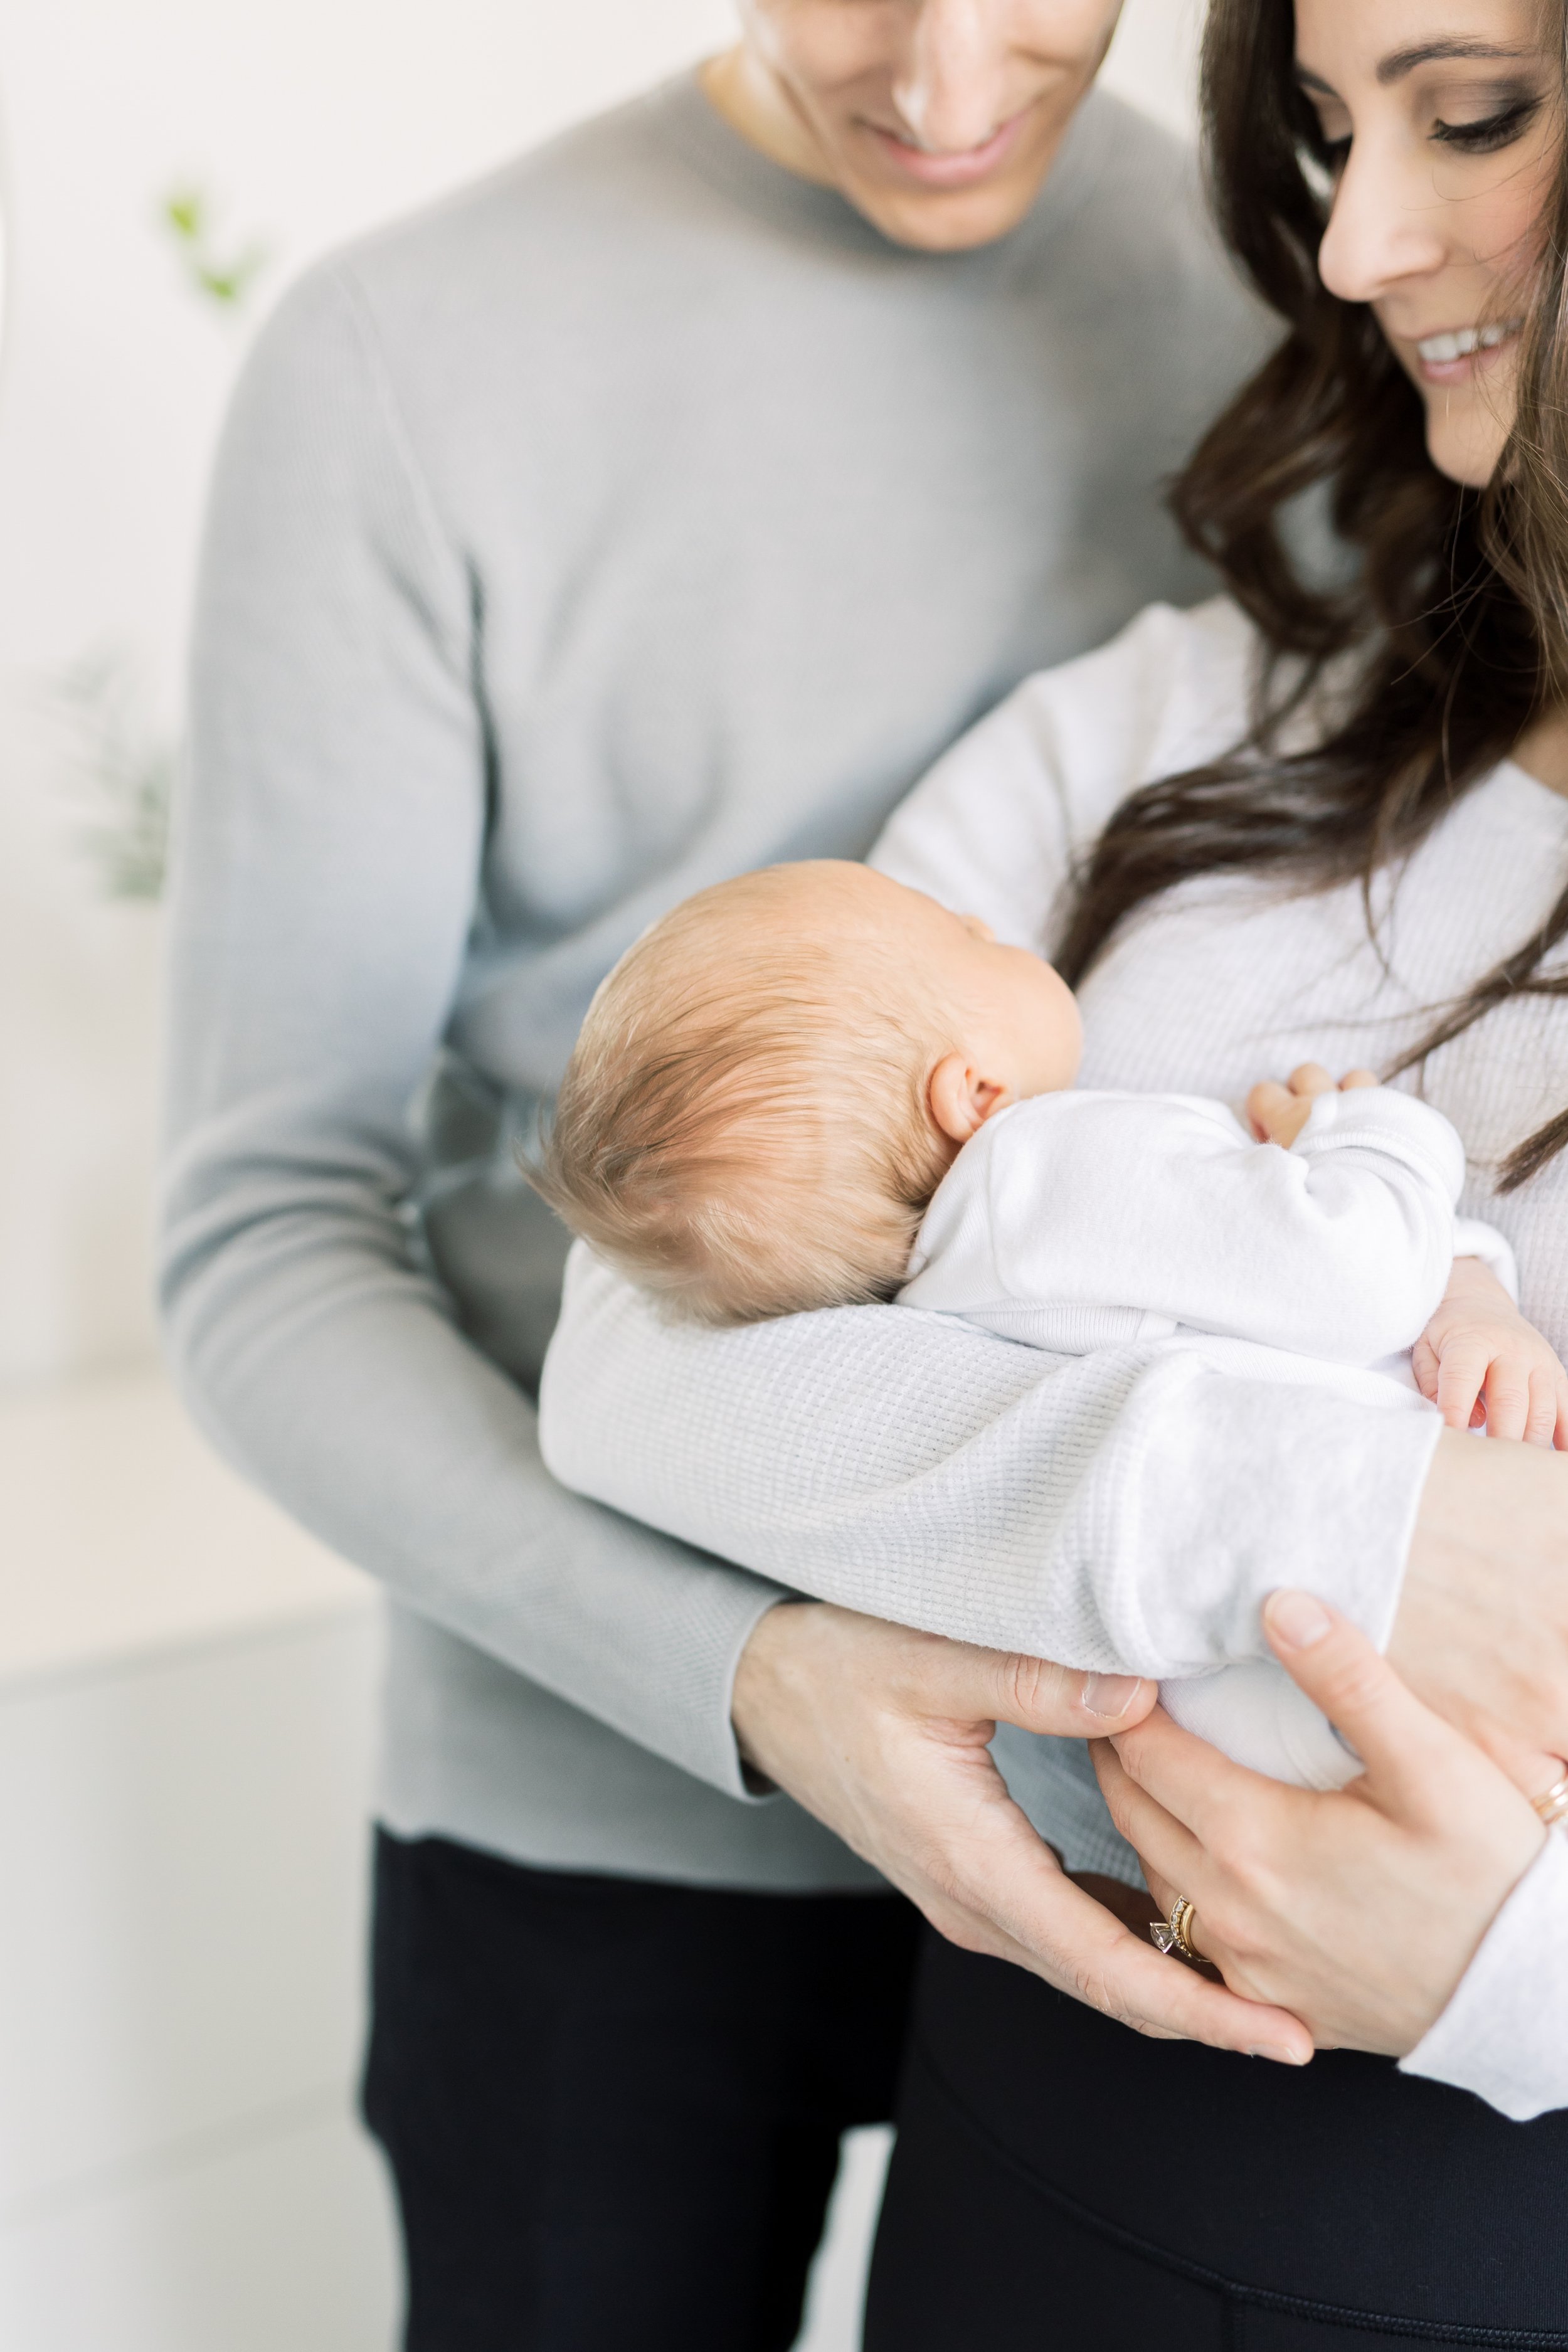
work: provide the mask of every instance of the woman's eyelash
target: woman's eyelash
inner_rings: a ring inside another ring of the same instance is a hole
[[[1494,115],[1474,122],[1451,124],[1437,121],[1431,134],[1436,142],[1453,145],[1470,152],[1486,153],[1508,145],[1521,134],[1531,118],[1540,110],[1542,99],[1533,97],[1515,101]]]
[[[1436,142],[1448,144],[1468,154],[1484,154],[1502,150],[1520,137],[1544,101],[1537,95],[1515,100],[1494,114],[1475,121],[1451,124],[1438,119],[1429,135]],[[1314,126],[1315,135],[1309,133],[1309,145],[1316,165],[1333,176],[1344,166],[1353,141],[1350,132],[1330,139],[1319,126]]]

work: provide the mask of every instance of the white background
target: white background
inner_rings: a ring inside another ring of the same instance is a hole
[[[732,29],[726,0],[9,0],[0,37],[0,93],[11,295],[0,399],[0,1386],[142,1359],[152,1350],[147,1239],[155,1128],[158,923],[145,907],[107,904],[77,842],[83,817],[70,770],[71,737],[50,701],[50,679],[88,655],[112,649],[141,681],[150,734],[174,739],[195,539],[214,436],[247,335],[287,279],[324,247],[483,170],[512,152],[723,45]],[[229,319],[193,292],[158,215],[161,198],[182,182],[197,183],[221,204],[222,247],[263,240],[270,264],[241,315]],[[1111,82],[1170,121],[1188,119],[1194,0],[1131,0],[1106,73]]]

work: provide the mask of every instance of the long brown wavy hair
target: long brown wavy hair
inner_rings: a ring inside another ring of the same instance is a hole
[[[1132,910],[1182,880],[1211,871],[1276,870],[1319,887],[1362,877],[1371,921],[1371,878],[1412,853],[1463,794],[1509,753],[1533,717],[1568,689],[1568,164],[1549,202],[1521,351],[1517,418],[1489,488],[1468,491],[1441,476],[1426,454],[1423,404],[1367,308],[1337,300],[1320,281],[1316,255],[1329,216],[1330,164],[1315,114],[1295,81],[1292,0],[1214,0],[1204,41],[1203,110],[1210,194],[1224,237],[1247,277],[1288,329],[1282,342],[1210,430],[1173,489],[1172,506],[1189,542],[1210,561],[1271,648],[1249,734],[1231,756],[1140,789],[1115,813],[1082,875],[1058,962],[1076,985]],[[1436,1016],[1430,1033],[1385,1075],[1412,1067],[1511,996],[1568,994],[1568,976],[1543,973],[1542,962],[1568,934],[1568,880],[1542,926]],[[1321,485],[1338,532],[1358,558],[1350,583],[1311,584],[1290,555],[1282,526],[1289,503]],[[1279,730],[1340,656],[1360,665],[1326,738],[1310,751],[1282,752]],[[1509,1153],[1499,1189],[1522,1185],[1568,1143],[1568,1107]],[[1543,8],[1551,48],[1563,56],[1565,0]]]

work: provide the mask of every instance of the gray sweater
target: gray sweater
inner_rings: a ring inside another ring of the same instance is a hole
[[[746,1802],[727,1717],[734,1661],[778,1588],[563,1491],[541,1465],[531,1393],[557,1307],[565,1239],[515,1172],[597,980],[651,917],[716,877],[781,857],[862,854],[907,786],[972,719],[1028,672],[1098,643],[1152,595],[1190,602],[1205,586],[1160,510],[1159,486],[1258,350],[1258,328],[1208,240],[1188,156],[1115,100],[1089,100],[1031,217],[994,248],[942,257],[890,247],[844,204],[754,154],[682,79],[315,270],[282,305],[246,372],[220,454],[198,605],[189,778],[177,825],[170,1139],[162,1258],[170,1347],[189,1403],[221,1449],[300,1519],[384,1582],[393,1604],[382,1817],[538,1864],[783,1889],[875,1884],[873,1874],[789,1802]]]

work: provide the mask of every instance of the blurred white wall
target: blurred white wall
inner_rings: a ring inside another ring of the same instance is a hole
[[[724,0],[10,0],[0,26],[0,103],[12,295],[0,398],[0,1384],[139,1359],[152,1350],[147,1236],[154,1129],[158,924],[150,907],[109,903],[80,849],[81,787],[71,779],[78,729],[59,710],[51,682],[88,656],[112,656],[142,706],[130,719],[153,746],[174,738],[194,544],[214,435],[246,341],[274,294],[314,253],[724,44],[731,24]],[[1113,84],[1166,121],[1187,121],[1196,0],[1131,0],[1106,72]],[[158,209],[184,183],[219,202],[218,257],[259,239],[269,257],[254,298],[231,318],[194,292]]]

